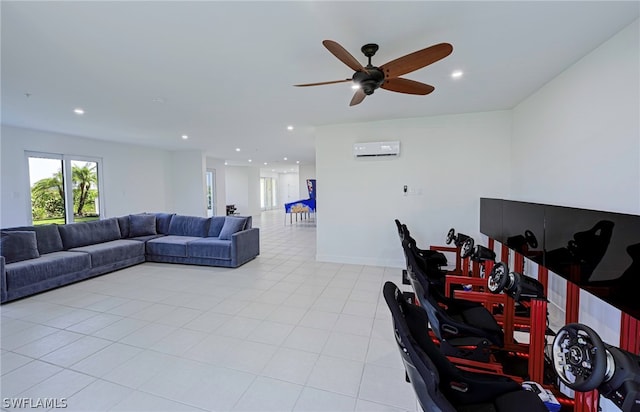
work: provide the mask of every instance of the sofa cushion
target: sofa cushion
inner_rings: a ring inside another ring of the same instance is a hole
[[[7,283],[9,289],[14,289],[31,285],[59,276],[63,276],[72,273],[90,269],[90,255],[85,253],[61,251],[42,255],[38,258],[13,263],[5,266],[6,271]]]
[[[171,220],[169,227],[169,235],[200,237],[206,237],[209,230],[209,226],[210,218],[206,218],[194,216],[175,215]]]
[[[6,231],[34,231],[36,234],[36,238],[38,246],[38,250],[40,254],[44,254],[63,250],[64,248],[60,233],[56,224],[49,224],[47,225],[27,226],[2,229]]]
[[[187,255],[187,244],[192,241],[199,239],[201,238],[199,237],[169,235],[150,240],[146,242],[146,251],[147,255],[159,255],[163,256],[186,257]]]
[[[211,220],[208,235],[210,237],[218,237],[221,230],[224,224],[225,220],[225,216],[216,216],[211,218]]]
[[[146,242],[150,240],[166,236],[167,235],[158,234],[154,234],[156,235],[139,236],[135,237],[130,237],[129,240],[133,240],[142,242]]]
[[[5,262],[6,264],[37,258],[40,256],[37,245],[36,235],[36,231],[6,231],[1,231],[0,246],[1,255],[5,257]]]
[[[112,264],[121,261],[145,255],[145,247],[144,243],[138,241],[125,239],[120,239],[107,242],[71,249],[70,252],[81,252],[88,253],[91,258],[91,267],[94,268]]]
[[[130,220],[128,214],[127,216],[123,216],[119,217],[116,218],[118,223],[119,228],[121,233],[121,237],[124,239],[130,237]]]
[[[156,223],[156,216],[152,214],[132,214],[134,215],[129,215],[130,227],[129,237],[135,237],[153,235],[157,234]]]
[[[120,239],[121,237],[119,226],[115,218],[103,220],[98,220],[89,222],[60,225],[59,229],[65,249],[69,249],[99,243]]]
[[[169,229],[170,223],[175,213],[155,213],[156,219],[156,230],[158,234],[169,234]]]
[[[246,224],[247,219],[244,217],[240,217],[226,216],[224,224],[222,228],[218,237],[222,240],[230,240],[233,234],[243,230]]]
[[[210,238],[202,238],[192,241],[187,244],[187,252],[189,257],[207,258],[231,260],[231,241],[227,240],[221,240],[217,238]]]

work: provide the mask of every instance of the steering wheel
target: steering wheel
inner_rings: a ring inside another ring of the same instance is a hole
[[[448,232],[446,238],[446,245],[451,244],[451,243],[454,239],[455,235],[455,231],[454,228],[451,228]]]
[[[509,276],[509,270],[507,264],[503,262],[499,262],[494,265],[489,275],[487,285],[490,292],[496,294],[500,293],[505,287],[507,283]]]
[[[590,391],[598,387],[604,380],[607,367],[607,354],[604,344],[595,331],[585,325],[577,323],[572,323],[564,326],[557,334],[553,343],[553,360],[555,371],[562,382],[573,390],[584,392]]]
[[[534,249],[538,247],[538,242],[534,234],[531,230],[525,230],[524,234],[526,242],[527,242],[530,247]]]
[[[461,247],[461,257],[464,258],[470,257],[472,253],[474,248],[474,242],[473,238],[469,237],[470,238],[465,239]]]

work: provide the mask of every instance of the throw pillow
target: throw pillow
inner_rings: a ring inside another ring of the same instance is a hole
[[[247,219],[243,217],[243,218],[227,216],[226,215],[224,224],[222,228],[218,237],[222,240],[231,240],[231,237],[233,234],[243,230]]]
[[[211,221],[209,229],[208,237],[218,237],[223,226],[225,221],[226,216],[216,216],[211,218]]]
[[[147,236],[157,234],[156,227],[156,216],[151,214],[138,214],[134,215],[129,215],[130,222],[130,226],[129,237]]]
[[[1,252],[4,257],[7,264],[26,260],[40,257],[38,250],[36,235],[35,231],[1,231],[0,248]]]

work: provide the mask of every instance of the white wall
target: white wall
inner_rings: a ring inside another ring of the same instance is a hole
[[[206,216],[207,207],[205,171],[206,171],[206,161],[203,152],[199,151],[176,151],[170,153],[170,163],[169,163],[171,190],[169,200],[169,208],[176,213],[184,215],[199,216]]]
[[[640,214],[640,88],[639,27],[636,21],[550,82],[516,107],[513,111],[511,193],[513,199],[593,209]]]
[[[237,212],[244,215],[248,213],[249,207],[248,192],[247,188],[249,183],[248,171],[249,167],[227,166],[225,168],[226,192],[226,203],[235,205]]]
[[[260,201],[260,168],[256,167],[249,167],[247,172],[248,176],[248,180],[246,189],[248,192],[247,196],[248,204],[248,208],[245,215],[259,216],[261,212]]]
[[[502,197],[508,194],[509,188],[511,113],[507,111],[408,119],[321,127],[317,129],[316,148],[316,171],[319,184],[317,224],[317,260],[401,267],[404,261],[394,221],[397,218],[408,226],[419,244],[443,244],[447,232],[451,226],[471,236],[479,236],[479,197]],[[401,155],[396,158],[354,159],[353,154],[353,142],[399,140],[401,144]],[[404,184],[415,194],[406,196],[402,193]]]
[[[261,213],[260,202],[260,169],[256,167],[232,166],[226,166],[226,196],[227,204],[235,204],[237,212],[242,215],[249,215],[256,216]]]
[[[104,205],[106,218],[145,211],[158,211],[169,210],[168,196],[171,191],[169,176],[170,155],[167,151],[145,147],[116,143],[7,126],[2,125],[0,139],[0,186],[1,203],[0,227],[30,224],[28,167],[24,151],[30,151],[98,157],[102,159],[103,171],[104,193],[100,195]]]
[[[300,192],[299,179],[299,175],[296,173],[280,173],[278,176],[278,191],[279,193],[278,204],[284,212],[283,204],[307,198],[307,190],[304,193]]]

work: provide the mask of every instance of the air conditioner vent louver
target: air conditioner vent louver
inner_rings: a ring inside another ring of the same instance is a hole
[[[398,156],[400,152],[400,141],[387,141],[385,142],[378,142],[356,143],[354,145],[354,157],[358,158],[369,157],[375,157]]]

